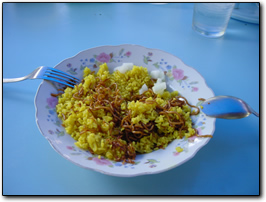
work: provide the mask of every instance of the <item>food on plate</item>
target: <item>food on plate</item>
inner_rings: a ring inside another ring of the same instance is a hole
[[[175,139],[188,138],[197,134],[196,129],[193,128],[190,116],[199,113],[199,108],[189,104],[185,98],[179,95],[177,91],[169,92],[166,90],[165,75],[160,70],[156,70],[149,73],[147,68],[133,65],[132,63],[126,63],[116,68],[114,72],[110,74],[107,64],[103,63],[100,67],[97,73],[85,67],[82,83],[72,88],[67,87],[62,95],[59,95],[58,102],[56,109],[58,117],[62,119],[62,124],[67,132],[78,142],[74,143],[80,148],[89,151],[93,154],[105,157],[112,160],[133,163],[137,154],[142,153],[147,153],[164,148]]]

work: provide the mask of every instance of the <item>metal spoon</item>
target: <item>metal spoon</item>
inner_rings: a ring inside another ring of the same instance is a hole
[[[230,96],[215,96],[217,97],[213,97],[206,100],[201,104],[202,108],[202,112],[211,117],[227,119],[238,119],[246,117],[250,115],[250,114],[254,114],[255,116],[259,117],[259,113],[258,113],[252,109],[249,105],[242,100],[238,98]]]

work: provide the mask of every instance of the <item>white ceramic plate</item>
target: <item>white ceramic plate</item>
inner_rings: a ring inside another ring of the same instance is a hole
[[[231,18],[250,23],[259,24],[259,12],[260,8],[259,7],[259,3],[236,3],[237,9],[236,6],[232,13]]]
[[[51,93],[57,93],[58,85],[44,80],[40,85],[35,98],[36,118],[37,124],[41,133],[50,143],[53,148],[62,156],[78,166],[100,172],[109,175],[127,177],[149,174],[153,174],[163,172],[178,166],[195,156],[196,152],[209,142],[209,138],[204,138],[192,137],[187,140],[183,139],[174,141],[168,145],[167,149],[161,149],[147,154],[137,155],[135,164],[124,164],[103,158],[99,159],[97,155],[94,155],[75,146],[74,141],[61,125],[61,121],[57,116],[55,109],[57,102],[57,98],[51,96]],[[106,62],[111,72],[116,67],[126,62],[131,62],[136,65],[146,67],[150,70],[160,69],[167,72],[168,80],[168,88],[171,90],[177,90],[181,95],[186,97],[191,104],[197,105],[201,104],[198,98],[208,98],[214,96],[213,91],[207,86],[203,77],[194,69],[186,65],[177,57],[166,52],[159,50],[151,49],[136,45],[121,45],[117,46],[106,46],[98,47],[86,50],[79,53],[75,56],[67,59],[58,64],[55,68],[69,73],[81,79],[85,65],[95,71],[97,71],[100,64]],[[202,112],[198,115],[192,117],[194,125],[200,134],[213,134],[215,129],[215,118],[206,117]],[[181,153],[176,152],[176,147],[180,147],[185,150]]]

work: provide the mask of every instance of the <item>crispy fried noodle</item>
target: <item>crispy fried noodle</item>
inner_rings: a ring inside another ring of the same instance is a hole
[[[88,68],[84,68],[84,77],[81,83],[73,88],[60,89],[58,94],[53,94],[53,96],[58,96],[58,103],[56,107],[58,117],[62,119],[62,124],[65,128],[67,133],[71,135],[76,141],[75,145],[100,157],[103,156],[112,160],[133,163],[137,153],[148,153],[158,149],[164,149],[171,142],[175,139],[187,138],[195,135],[201,137],[213,137],[210,135],[198,135],[197,130],[193,128],[190,116],[197,115],[200,111],[198,107],[190,104],[185,97],[180,96],[177,91],[169,93],[166,89],[161,93],[155,93],[153,87],[156,80],[149,75],[147,68],[136,66],[124,73],[117,70],[112,73],[109,72],[107,64],[102,64],[97,73],[93,72]],[[147,90],[140,94],[140,90],[145,83]]]

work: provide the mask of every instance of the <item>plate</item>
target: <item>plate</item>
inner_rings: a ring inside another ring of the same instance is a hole
[[[112,161],[92,154],[75,146],[75,141],[65,130],[61,125],[61,121],[57,116],[55,108],[57,101],[56,97],[51,96],[51,93],[57,93],[57,89],[62,87],[59,84],[43,81],[39,87],[35,97],[36,121],[41,134],[47,139],[56,152],[57,152],[63,157],[80,167],[92,170],[112,176],[129,177],[150,174],[154,174],[166,171],[176,167],[184,163],[193,157],[205,145],[209,142],[210,138],[191,137],[187,139],[183,139],[175,140],[168,145],[166,149],[162,149],[146,154],[140,154],[136,156],[135,164],[132,164]],[[85,50],[70,58],[64,60],[54,67],[82,79],[84,67],[90,67],[94,72],[98,70],[100,64],[107,63],[111,73],[115,67],[125,63],[133,63],[139,66],[147,67],[149,71],[159,69],[166,71],[168,90],[177,90],[183,96],[193,105],[200,105],[202,101],[197,100],[200,98],[206,98],[213,97],[214,93],[207,85],[203,77],[194,69],[186,65],[176,56],[160,50],[147,48],[137,45],[129,45],[103,46]],[[197,116],[192,116],[193,123],[199,134],[213,134],[215,129],[215,118],[206,117],[201,111]],[[182,152],[177,152],[176,147],[184,148]]]
[[[231,18],[246,22],[250,23],[259,24],[259,3],[236,3],[236,5],[232,13]]]

